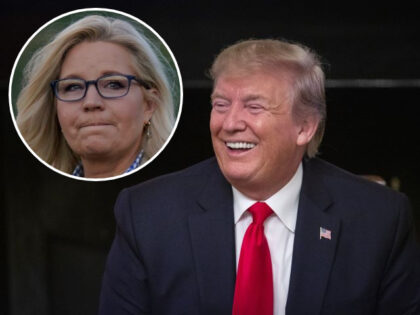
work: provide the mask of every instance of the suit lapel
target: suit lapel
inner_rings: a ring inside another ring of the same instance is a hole
[[[200,209],[189,217],[189,226],[191,237],[194,259],[198,283],[200,300],[202,310],[200,314],[226,314],[231,313],[235,281],[236,268],[235,265],[235,245],[232,192],[231,188],[217,168],[208,179],[206,185],[197,202]]]
[[[331,205],[332,201],[322,181],[322,174],[318,174],[311,168],[311,160],[304,164],[304,175],[300,197],[297,222],[296,226],[290,283],[286,310],[286,314],[301,314],[305,313],[316,314],[320,314],[324,296],[328,282],[330,271],[334,260],[337,243],[339,236],[340,221],[327,211]],[[320,239],[320,227],[331,231],[331,240],[324,238]]]

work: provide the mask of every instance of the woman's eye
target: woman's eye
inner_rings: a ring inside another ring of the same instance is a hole
[[[118,89],[125,88],[125,84],[123,82],[116,80],[112,81],[109,81],[103,86],[107,89],[111,89],[115,90]]]
[[[82,84],[76,83],[70,83],[65,85],[63,90],[66,92],[70,92],[80,90],[84,88]]]

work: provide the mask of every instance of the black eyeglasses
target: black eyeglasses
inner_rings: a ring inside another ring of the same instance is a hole
[[[104,75],[95,80],[88,81],[78,78],[70,78],[55,80],[50,83],[55,95],[59,100],[67,102],[74,102],[83,99],[86,95],[89,85],[94,85],[100,96],[107,99],[119,98],[128,94],[132,80],[136,81],[147,89],[150,89],[150,85],[144,81],[132,75],[116,74]]]

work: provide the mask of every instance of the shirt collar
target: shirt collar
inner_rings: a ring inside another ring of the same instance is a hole
[[[143,158],[144,152],[144,150],[141,150],[139,154],[138,154],[136,158],[126,171],[123,173],[128,173],[139,167]],[[82,163],[80,162],[75,168],[73,172],[72,173],[73,176],[82,177],[84,177],[84,171]]]
[[[302,162],[300,163],[296,172],[289,182],[277,192],[266,200],[259,200],[263,201],[269,205],[273,211],[291,232],[295,231],[297,216],[297,212],[300,192],[302,184],[303,172]],[[234,207],[234,215],[235,225],[241,218],[247,209],[257,201],[249,198],[232,186]]]

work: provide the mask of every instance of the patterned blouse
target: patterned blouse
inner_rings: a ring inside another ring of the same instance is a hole
[[[141,150],[139,154],[138,154],[136,158],[126,171],[123,173],[128,173],[139,167],[141,163],[144,154],[144,150]],[[72,173],[73,176],[82,177],[84,177],[84,171],[82,163],[80,162],[75,168],[73,172]]]

